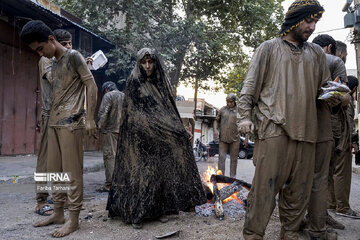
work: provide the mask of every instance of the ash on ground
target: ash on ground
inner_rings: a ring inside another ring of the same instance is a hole
[[[224,215],[229,217],[238,218],[245,216],[246,210],[244,205],[244,201],[245,203],[247,197],[248,191],[244,189],[244,190],[238,192],[236,197],[242,201],[242,204],[239,200],[233,199],[225,203],[223,203]],[[215,216],[215,211],[214,204],[212,203],[206,203],[202,205],[200,205],[195,207],[195,211],[198,216],[208,217],[209,216]]]

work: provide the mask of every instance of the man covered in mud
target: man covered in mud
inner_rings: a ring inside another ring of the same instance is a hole
[[[121,115],[122,115],[122,108],[123,104],[124,94],[118,90],[116,84],[110,81],[106,81],[102,86],[102,91],[104,95],[102,100],[98,114],[97,124],[98,128],[102,131],[103,135],[103,156],[105,172],[105,185],[104,185],[97,189],[97,191],[102,192],[109,192],[111,186],[112,176],[114,170],[116,151],[119,132]]]
[[[337,40],[336,43],[336,53],[335,55],[343,60],[344,63],[346,63],[347,55],[348,55],[347,50],[347,46],[344,42],[340,41]]]
[[[119,140],[113,177],[107,205],[110,217],[120,216],[123,221],[130,224],[136,229],[141,228],[144,221],[158,219],[162,222],[168,221],[166,215],[191,210],[194,206],[203,204],[206,200],[197,166],[194,157],[189,137],[183,125],[175,103],[175,99],[172,93],[172,89],[158,56],[153,49],[143,48],[137,53],[137,62],[127,82],[124,101],[122,121],[120,128]]]
[[[89,135],[94,135],[95,131],[94,111],[97,99],[97,88],[93,77],[86,64],[85,60],[79,52],[65,48],[55,39],[54,34],[49,27],[45,25],[42,21],[35,20],[27,23],[23,28],[20,35],[22,40],[41,56],[49,58],[55,57],[51,70],[53,91],[53,98],[48,125],[48,157],[47,168],[48,172],[60,173],[58,172],[70,173],[70,179],[71,189],[68,193],[53,190],[54,212],[52,215],[44,220],[34,223],[34,227],[40,227],[52,224],[64,224],[61,228],[53,230],[52,237],[62,237],[71,233],[79,228],[79,214],[82,206],[83,194],[83,130],[86,129]],[[65,223],[64,212],[64,204],[67,197],[69,200],[69,218]]]
[[[297,0],[291,4],[286,14],[285,20],[281,28],[280,37],[262,43],[256,50],[251,62],[241,93],[239,101],[239,112],[240,116],[239,131],[243,133],[248,133],[254,130],[254,125],[251,120],[253,109],[255,119],[255,135],[257,143],[254,159],[256,163],[255,173],[248,199],[248,204],[243,233],[245,239],[263,239],[266,227],[276,204],[275,196],[279,193],[279,210],[281,225],[280,239],[298,239],[298,233],[301,222],[304,216],[309,199],[314,171],[315,149],[315,144],[317,140],[317,115],[316,100],[323,84],[330,80],[330,76],[325,55],[320,47],[307,41],[315,29],[316,24],[325,10],[316,0]]]
[[[227,95],[226,100],[227,105],[221,108],[216,117],[214,124],[214,135],[219,137],[219,153],[218,168],[225,176],[225,162],[227,153],[230,152],[230,177],[236,177],[237,162],[238,158],[240,142],[238,130],[238,121],[236,103],[236,98],[235,94],[231,93]]]
[[[72,36],[70,32],[64,29],[57,29],[53,31],[56,39],[61,45],[68,49],[73,49],[72,44]],[[91,64],[93,63],[93,59],[90,57],[86,57],[88,58],[85,58],[87,64]]]
[[[40,78],[41,96],[42,106],[41,110],[40,133],[40,145],[37,159],[36,172],[39,173],[43,173],[47,171],[47,160],[48,138],[48,121],[50,113],[52,98],[51,73],[52,60],[42,56],[39,61],[39,72]],[[47,203],[47,199],[50,194],[46,191],[37,191],[36,195],[37,205],[34,212],[40,215],[48,216],[53,213],[53,209]],[[37,184],[47,184],[44,182],[37,182]]]
[[[342,224],[338,222],[329,215],[327,213],[326,206],[328,190],[328,178],[330,161],[332,156],[334,144],[331,121],[331,113],[329,104],[321,100],[317,100],[317,106],[318,110],[317,114],[318,118],[318,136],[316,145],[315,164],[314,177],[308,209],[309,219],[309,233],[310,237],[324,239],[329,239],[336,236],[336,232],[329,230],[327,231],[326,223],[333,228],[344,228]],[[345,66],[341,59],[333,55],[336,50],[336,42],[330,35],[318,35],[312,42],[322,47],[325,53],[332,80],[341,79],[346,80],[346,71]]]

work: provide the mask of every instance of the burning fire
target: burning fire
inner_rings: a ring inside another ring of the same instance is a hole
[[[229,197],[223,200],[222,203],[224,203],[228,202],[232,200],[236,200],[240,203],[243,204],[243,203],[237,196],[238,193],[235,193],[233,194]]]
[[[211,184],[210,179],[213,174],[222,175],[222,171],[214,168],[210,165],[208,165],[208,167],[206,171],[202,174],[202,178],[203,182],[207,184],[210,189],[213,194],[214,192],[214,187],[212,183]],[[243,204],[243,202],[237,197],[237,193],[235,193],[221,202],[225,203],[228,202],[232,200],[236,200],[240,203]],[[217,185],[219,190],[224,187],[229,185],[231,184],[222,183],[218,183]]]
[[[202,178],[203,182],[205,182],[208,186],[210,189],[213,194],[214,192],[214,187],[212,183],[211,184],[210,179],[213,174],[222,175],[222,171],[214,168],[210,165],[208,165],[208,169],[203,173]]]

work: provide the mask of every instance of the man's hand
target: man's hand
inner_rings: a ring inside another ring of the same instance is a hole
[[[86,120],[85,129],[88,135],[90,136],[94,136],[96,139],[95,135],[96,137],[96,125],[94,120]]]
[[[88,64],[90,63],[91,66],[93,63],[93,59],[91,57],[87,57],[85,60],[87,65]]]
[[[250,120],[246,119],[244,120],[242,120],[238,125],[238,129],[239,133],[243,134],[252,133],[253,133],[254,129],[254,125]]]
[[[333,97],[322,100],[320,101],[325,101],[328,105],[329,107],[333,107],[338,106],[341,102],[342,104],[342,100],[341,97],[337,96],[333,96]]]
[[[345,95],[341,97],[341,106],[345,108],[346,108],[348,107],[351,100],[350,94],[348,93],[346,94]]]

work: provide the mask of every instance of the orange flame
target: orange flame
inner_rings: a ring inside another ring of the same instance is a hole
[[[214,168],[210,165],[208,165],[208,167],[206,171],[202,173],[202,180],[207,184],[213,194],[214,192],[214,187],[212,183],[211,184],[210,179],[213,174],[222,175],[222,171]],[[221,202],[225,203],[228,202],[232,200],[236,200],[240,203],[243,204],[243,202],[237,197],[237,193],[235,193]],[[231,184],[223,183],[218,183],[217,185],[219,190],[224,187],[229,185]]]
[[[241,204],[243,204],[243,203],[237,196],[237,192],[233,194],[229,197],[223,200],[222,203],[224,203],[228,202],[232,200],[236,200],[237,201]]]
[[[202,178],[203,182],[205,182],[208,186],[213,194],[214,192],[214,187],[212,183],[210,181],[211,176],[214,174],[218,174],[218,175],[222,174],[221,170],[217,170],[217,167],[216,169],[214,168],[210,165],[208,165],[208,167],[206,171],[202,174]]]

